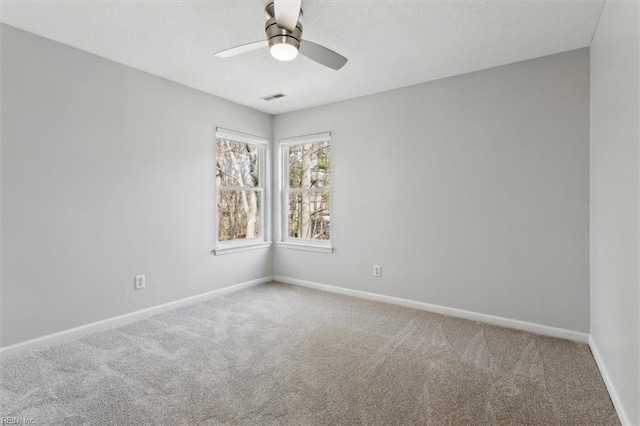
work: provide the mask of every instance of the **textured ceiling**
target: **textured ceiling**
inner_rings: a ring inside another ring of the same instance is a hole
[[[331,70],[300,56],[292,62],[284,63],[271,58],[267,48],[233,58],[221,59],[213,57],[214,52],[241,44],[264,39],[264,8],[268,1],[90,1],[5,1],[1,2],[0,19],[5,23],[220,97],[272,114],[296,110],[588,46],[597,24],[604,0],[542,1],[493,0],[449,1],[333,1],[303,0],[304,20],[303,38],[322,44],[347,57],[350,61],[339,71]],[[280,92],[288,96],[272,101],[263,101],[261,97]]]

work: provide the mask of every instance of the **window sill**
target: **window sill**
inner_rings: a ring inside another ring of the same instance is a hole
[[[306,244],[302,243],[286,242],[276,242],[277,247],[281,248],[301,250],[307,251],[327,253],[333,253],[333,247],[331,246]]]
[[[244,245],[221,247],[216,247],[213,251],[216,256],[229,254],[246,251],[267,248],[271,246],[271,242],[260,242],[256,243],[252,243]]]

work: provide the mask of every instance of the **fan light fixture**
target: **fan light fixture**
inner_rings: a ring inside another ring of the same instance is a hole
[[[291,44],[285,43],[278,43],[270,46],[270,52],[273,57],[278,60],[283,61],[290,61],[296,58],[298,53],[298,49]]]
[[[297,57],[300,46],[300,41],[302,38],[302,25],[297,19],[293,31],[289,31],[288,29],[281,27],[277,24],[273,9],[273,3],[267,7],[266,13],[269,18],[265,24],[265,30],[269,45],[271,55],[276,59],[282,61],[291,61]],[[296,12],[296,16],[301,16],[299,9]]]

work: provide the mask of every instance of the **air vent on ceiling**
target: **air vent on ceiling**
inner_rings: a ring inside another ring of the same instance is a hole
[[[269,95],[271,96],[262,97],[263,100],[268,101],[269,101],[281,98],[287,95],[280,93],[276,93],[278,94]]]

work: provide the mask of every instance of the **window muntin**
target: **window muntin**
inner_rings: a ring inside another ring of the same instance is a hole
[[[265,240],[265,181],[266,147],[267,141],[264,139],[222,129],[218,129],[216,136],[216,177],[217,233],[216,238],[218,247],[254,244]]]
[[[283,212],[282,237],[283,241],[322,245],[330,245],[331,227],[330,217],[331,201],[331,148],[330,137],[328,133],[301,137],[281,141],[283,164]]]

